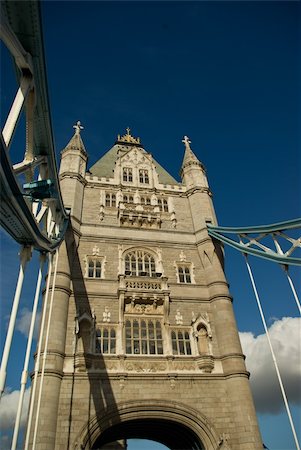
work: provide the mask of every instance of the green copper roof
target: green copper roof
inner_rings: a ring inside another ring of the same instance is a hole
[[[125,153],[133,148],[133,145],[115,144],[112,148],[93,165],[90,169],[91,174],[99,178],[103,177],[108,178],[112,178],[114,175],[115,163],[117,159],[117,152],[121,150]],[[153,162],[156,167],[160,184],[166,184],[177,185],[181,184],[173,178],[163,167],[154,160]],[[143,152],[148,153],[140,146],[135,145],[135,147],[140,149]]]

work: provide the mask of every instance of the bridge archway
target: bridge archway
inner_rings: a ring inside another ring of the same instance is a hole
[[[100,449],[109,443],[119,440],[136,438],[153,440],[161,443],[173,450],[179,450],[184,448],[188,450],[215,450],[222,442],[217,433],[208,419],[197,411],[180,403],[172,402],[150,401],[128,402],[117,405],[117,408],[105,410],[93,417],[82,430],[75,444],[75,450],[79,449],[88,450],[96,450]]]

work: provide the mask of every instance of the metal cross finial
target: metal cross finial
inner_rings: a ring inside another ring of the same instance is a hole
[[[130,135],[130,128],[128,127],[126,128],[127,134],[128,135]]]
[[[81,130],[85,127],[81,126],[81,122],[80,121],[76,121],[78,122],[72,127],[75,129],[75,134],[78,135],[79,135],[81,131]]]
[[[188,137],[188,136],[185,135],[182,141],[185,145],[186,148],[190,149],[190,146],[191,142]]]

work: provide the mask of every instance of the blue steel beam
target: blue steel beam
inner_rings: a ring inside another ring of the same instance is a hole
[[[251,244],[256,245],[256,237],[253,236],[249,237],[251,242],[245,243],[241,241],[240,236],[248,238],[248,234],[252,234],[256,233],[259,234],[258,239],[272,235],[275,237],[279,236],[287,237],[281,234],[284,230],[301,229],[301,218],[292,220],[268,225],[248,227],[225,227],[213,226],[207,223],[208,234],[212,237],[246,254],[248,254],[285,265],[294,265],[301,266],[301,258],[297,257],[293,257],[285,254],[285,252],[275,252],[274,250],[268,249],[264,250],[250,247]],[[238,242],[231,238],[222,233],[236,235],[241,242]],[[294,240],[299,244],[295,247],[301,247],[301,238]]]
[[[1,184],[2,188],[1,199],[2,206],[1,211],[1,223],[14,239],[23,244],[30,244],[41,250],[53,250],[63,238],[68,218],[68,214],[64,207],[59,186],[58,173],[55,155],[49,105],[41,19],[40,2],[36,0],[25,2],[6,0],[1,2],[1,13],[9,27],[9,31],[6,35],[6,41],[11,40],[11,49],[14,57],[18,75],[20,79],[29,68],[23,67],[25,55],[29,62],[33,78],[35,98],[35,105],[33,117],[33,162],[43,159],[46,178],[51,179],[53,187],[51,200],[55,206],[53,210],[57,211],[55,215],[61,221],[57,225],[60,230],[59,235],[52,239],[45,232],[41,230],[23,197],[24,193],[17,183],[5,142],[1,138]],[[21,53],[22,58],[17,57]]]

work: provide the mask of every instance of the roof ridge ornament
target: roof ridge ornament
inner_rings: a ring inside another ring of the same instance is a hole
[[[140,144],[140,138],[138,137],[136,138],[131,135],[130,131],[131,131],[129,127],[127,127],[126,130],[126,134],[122,135],[122,137],[119,133],[117,137],[117,142],[120,143]]]
[[[80,121],[76,121],[78,122],[72,127],[75,129],[75,135],[80,135],[81,130],[85,128],[82,126]]]

